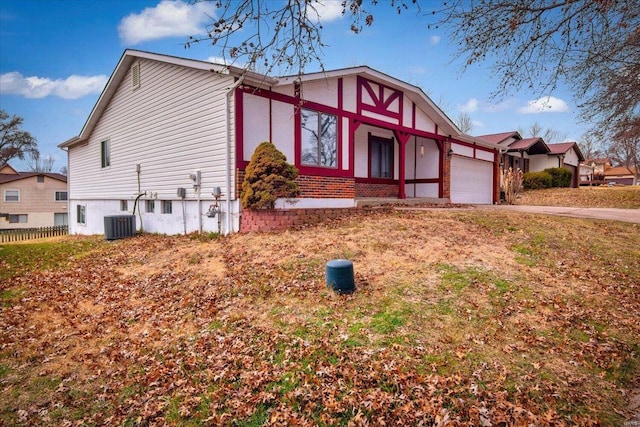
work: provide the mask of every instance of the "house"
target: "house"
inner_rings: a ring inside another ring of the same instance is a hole
[[[516,131],[477,136],[481,139],[499,145],[501,154],[500,161],[501,169],[519,169],[524,173],[542,171],[546,169],[560,167],[570,170],[572,174],[572,187],[578,187],[580,174],[579,167],[580,163],[584,162],[584,158],[576,142],[569,142],[554,144],[547,144],[541,137],[524,138]]]
[[[59,225],[67,225],[68,221],[67,202],[68,197],[66,176],[56,173],[26,172],[19,172],[7,164],[0,166],[0,229],[35,228]]]
[[[549,153],[549,148],[542,138],[537,137],[531,138],[524,138],[516,131],[501,133],[477,136],[481,139],[501,146],[500,153],[501,153],[500,160],[501,169],[506,170],[510,168],[514,170],[519,169],[524,173],[531,172],[530,164],[532,156]]]
[[[563,142],[565,143],[548,144],[549,151],[546,153],[532,156],[530,161],[531,163],[531,171],[541,171],[548,168],[563,168],[569,170],[572,174],[571,187],[576,188],[579,186],[579,166],[585,159],[577,143],[575,142]]]
[[[605,170],[604,175],[604,180],[606,184],[614,185],[636,185],[637,183],[636,175],[634,167],[618,166],[620,167],[611,167]]]
[[[294,204],[279,200],[278,209],[355,208],[363,198],[381,198],[441,200],[457,203],[493,203],[498,201],[498,145],[463,134],[432,100],[419,88],[365,66],[297,76],[275,78],[229,66],[135,50],[125,51],[79,135],[59,145],[68,152],[70,234],[102,234],[105,215],[136,214],[137,225],[145,231],[173,234],[195,231],[232,232],[241,228],[240,190],[245,168],[259,142],[270,141],[298,168],[301,194]]]
[[[611,160],[608,158],[595,158],[591,159],[585,159],[581,165],[580,182],[581,185],[600,185],[604,184],[604,180],[605,170],[611,167]]]

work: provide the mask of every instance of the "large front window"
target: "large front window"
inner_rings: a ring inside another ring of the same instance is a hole
[[[391,179],[393,178],[394,148],[393,138],[387,139],[375,137],[370,137],[369,143],[370,157],[370,178],[378,178]]]
[[[337,116],[305,109],[301,109],[302,136],[302,153],[301,164],[309,166],[315,166],[337,168]]]

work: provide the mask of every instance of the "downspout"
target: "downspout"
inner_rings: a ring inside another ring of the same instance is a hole
[[[224,235],[226,236],[230,233],[231,225],[231,175],[232,171],[231,164],[231,120],[232,114],[230,111],[231,102],[230,101],[230,96],[234,94],[236,89],[242,84],[244,77],[244,73],[228,90],[225,97],[227,117],[226,135],[227,139],[225,146],[225,151],[226,169],[225,173],[226,187],[226,209],[225,222],[226,222]],[[236,119],[234,115],[234,124]]]

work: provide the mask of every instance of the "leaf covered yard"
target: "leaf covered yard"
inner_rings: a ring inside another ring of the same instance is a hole
[[[146,235],[107,243],[99,237],[69,237],[46,242],[0,246],[0,424],[9,425],[462,425],[620,425],[638,415],[633,403],[640,385],[639,342],[640,231],[637,225],[473,210],[417,212],[379,211],[303,230],[274,234],[247,234],[214,239]],[[356,293],[338,296],[325,287],[325,262],[339,257],[355,262]]]

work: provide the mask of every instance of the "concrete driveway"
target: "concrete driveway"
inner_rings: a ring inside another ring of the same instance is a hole
[[[563,216],[568,217],[594,219],[608,220],[629,222],[633,223],[640,224],[640,209],[624,209],[602,208],[587,208],[567,207],[545,206],[504,205],[479,205],[475,207],[479,209],[496,210],[503,210],[530,213]]]

